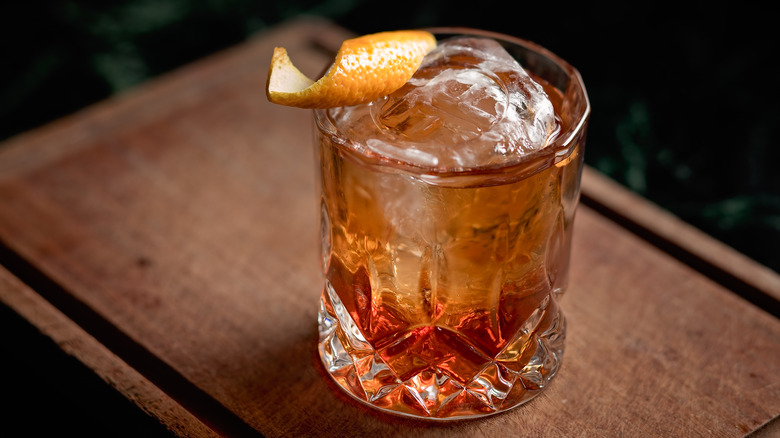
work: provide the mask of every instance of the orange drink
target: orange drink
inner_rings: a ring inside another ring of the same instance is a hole
[[[585,134],[590,107],[579,73],[559,57],[530,42],[479,30],[435,30],[438,46],[428,53],[412,77],[395,91],[363,103],[315,109],[324,282],[319,317],[319,352],[327,372],[346,392],[361,402],[395,414],[432,419],[457,419],[488,415],[517,406],[542,392],[559,369],[564,351],[565,319],[558,302],[567,287],[572,225],[578,200]]]

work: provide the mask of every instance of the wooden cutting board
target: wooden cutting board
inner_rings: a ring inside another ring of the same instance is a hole
[[[319,19],[299,19],[274,28],[241,45],[217,54],[54,123],[16,137],[0,145],[0,240],[5,248],[0,259],[0,300],[177,436],[399,437],[634,436],[641,437],[742,436],[776,419],[762,431],[776,434],[780,412],[780,322],[777,318],[778,276],[587,169],[583,181],[584,202],[577,213],[570,287],[562,303],[569,324],[564,367],[546,393],[518,409],[482,420],[446,423],[404,420],[370,411],[337,392],[320,367],[316,351],[316,314],[322,283],[317,264],[318,231],[310,112],[268,104],[264,96],[265,78],[273,46],[284,46],[304,72],[316,76],[349,32]]]

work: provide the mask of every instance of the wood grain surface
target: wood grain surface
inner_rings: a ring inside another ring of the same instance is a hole
[[[52,286],[34,289],[0,268],[0,299],[73,354],[178,436],[350,437],[593,436],[658,437],[743,436],[780,415],[780,320],[587,206],[577,212],[570,288],[562,303],[569,325],[564,365],[547,392],[521,408],[483,420],[443,423],[404,420],[370,411],[337,392],[320,367],[316,353],[316,313],[322,280],[317,267],[318,232],[310,113],[272,105],[264,100],[264,81],[273,46],[284,46],[303,71],[314,76],[330,60],[326,48],[350,34],[324,21],[304,19],[281,25],[236,48],[207,58],[123,95],[9,141],[0,148],[0,240],[22,263],[31,266]],[[768,272],[765,283],[776,285],[777,277]]]

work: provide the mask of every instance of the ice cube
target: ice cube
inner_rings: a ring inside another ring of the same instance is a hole
[[[349,110],[350,116],[357,118],[348,131],[374,153],[414,164],[452,170],[485,166],[513,161],[545,147],[557,131],[558,125],[552,103],[540,85],[536,83],[498,42],[485,38],[462,37],[443,41],[426,57],[417,73],[405,86],[390,95],[370,103],[367,116],[362,109]],[[362,129],[370,114],[369,124],[379,130],[373,132]]]
[[[475,138],[487,131],[503,117],[507,104],[507,95],[495,78],[475,69],[446,69],[430,79],[415,78],[406,85],[405,89],[388,97],[375,117],[380,125],[411,141],[433,141],[449,143],[458,143]]]

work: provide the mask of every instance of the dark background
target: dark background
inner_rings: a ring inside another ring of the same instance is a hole
[[[360,35],[383,30],[432,26],[469,26],[501,32],[532,40],[555,52],[580,70],[591,98],[592,111],[585,161],[625,186],[776,271],[780,270],[780,187],[778,140],[778,40],[771,8],[748,2],[546,2],[542,4],[480,0],[465,8],[450,0],[403,0],[388,2],[361,0],[192,0],[36,1],[4,2],[0,9],[0,140],[28,130],[209,54],[238,43],[282,21],[304,14],[324,16]],[[44,358],[64,370],[62,376],[21,363],[11,371],[26,378],[23,392],[49,394],[55,418],[76,418],[63,429],[75,431],[76,424],[92,424],[98,436],[102,424],[144,424],[119,400],[112,404],[92,374],[78,375],[79,365],[53,354]],[[3,349],[16,352],[19,345],[44,345],[48,343],[6,311],[0,315]],[[13,419],[18,423],[49,429],[22,404]],[[60,381],[75,373],[86,381],[62,388]],[[86,396],[72,403],[79,387]],[[30,363],[40,363],[40,357],[31,356]],[[259,89],[257,99],[266,98]]]

